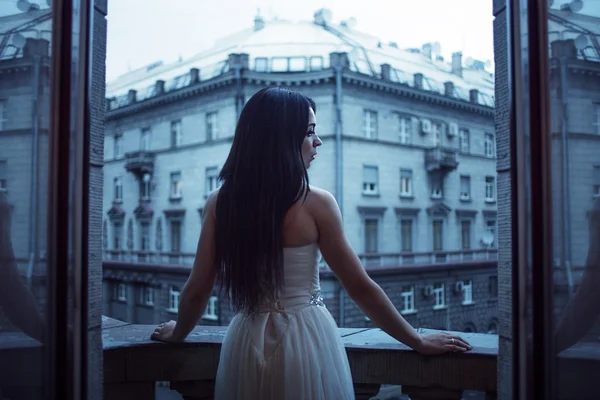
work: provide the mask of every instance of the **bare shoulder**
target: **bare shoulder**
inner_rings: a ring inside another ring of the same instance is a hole
[[[216,207],[217,201],[220,188],[217,188],[209,193],[205,204],[204,209],[202,212],[203,219],[207,216],[211,215],[211,216],[215,217]]]
[[[321,215],[324,213],[328,214],[332,212],[336,213],[340,211],[336,200],[332,193],[324,189],[319,188],[314,186],[310,186],[310,191],[307,197],[306,204],[307,208],[314,214]]]

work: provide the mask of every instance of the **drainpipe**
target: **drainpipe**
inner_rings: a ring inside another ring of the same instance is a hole
[[[568,124],[567,95],[567,60],[564,56],[559,59],[560,70],[561,90],[562,124],[561,128],[562,152],[562,176],[563,198],[562,204],[563,206],[561,222],[561,228],[563,235],[563,259],[568,285],[568,289],[569,299],[573,294],[573,280],[571,266],[571,233],[570,212],[569,167],[568,163],[569,159],[569,151],[567,134]]]
[[[233,66],[234,72],[234,77],[236,84],[236,119],[234,127],[239,119],[242,109],[244,105],[244,98],[242,76],[242,70],[247,63],[248,62],[243,62],[242,58],[247,57],[247,54],[235,54],[235,61]]]
[[[336,185],[335,194],[343,219],[343,167],[342,140],[343,125],[342,127],[342,84],[343,68],[340,62],[339,58],[335,66],[334,65],[336,90],[335,93],[336,120],[335,125],[335,135],[336,157]]]
[[[38,116],[39,102],[39,93],[40,61],[41,57],[36,50],[32,56],[32,138],[31,167],[30,198],[30,227],[29,250],[29,259],[26,277],[27,286],[31,291],[32,287],[32,278],[37,256],[38,223],[37,219],[38,215],[38,153],[39,131],[39,120]]]
[[[342,119],[342,85],[343,67],[340,53],[338,53],[334,65],[336,90],[335,91],[335,107],[336,111],[335,128],[336,167],[336,182],[335,195],[343,220],[343,171],[342,134],[343,130]],[[340,305],[339,310],[339,321],[340,327],[343,327],[345,323],[345,293],[342,285],[340,285],[339,294]]]

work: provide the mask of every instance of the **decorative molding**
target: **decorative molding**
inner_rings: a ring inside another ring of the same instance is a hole
[[[421,210],[420,208],[408,207],[397,207],[396,206],[395,211],[398,216],[409,216],[416,217],[419,213]]]
[[[439,202],[434,204],[426,209],[429,216],[440,216],[447,217],[449,213],[452,209],[444,203],[443,202]]]
[[[477,210],[467,209],[456,209],[455,211],[457,216],[459,217],[468,218],[474,218],[478,212]]]
[[[381,206],[358,206],[357,208],[358,212],[362,215],[375,215],[382,216],[385,212],[387,209],[387,207]]]

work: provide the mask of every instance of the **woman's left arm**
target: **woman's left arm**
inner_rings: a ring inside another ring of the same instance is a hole
[[[209,196],[203,211],[201,231],[196,253],[195,259],[191,273],[182,291],[178,308],[178,315],[176,323],[172,323],[164,327],[159,327],[152,336],[153,339],[174,342],[179,342],[184,340],[194,328],[205,310],[215,285],[217,273],[214,263],[215,241],[215,210],[218,191],[214,191]]]

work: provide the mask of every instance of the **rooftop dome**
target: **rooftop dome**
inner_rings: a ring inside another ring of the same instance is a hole
[[[164,80],[168,85],[189,74],[190,68],[199,68],[202,81],[228,71],[228,55],[234,53],[247,53],[249,57],[249,68],[258,72],[282,73],[312,71],[329,68],[329,55],[333,52],[347,52],[351,70],[361,73],[380,77],[382,64],[389,64],[391,68],[390,80],[412,85],[414,73],[423,74],[423,88],[444,93],[444,82],[452,81],[459,97],[468,98],[470,89],[476,89],[493,105],[493,76],[482,61],[472,61],[465,66],[460,53],[454,53],[451,62],[446,62],[439,55],[439,45],[425,44],[422,49],[401,49],[394,43],[384,43],[377,38],[354,29],[355,19],[332,24],[330,11],[322,9],[315,12],[313,21],[293,21],[277,19],[266,21],[258,14],[254,20],[254,26],[217,40],[212,47],[192,57],[169,64],[156,63],[128,73],[107,84],[107,97],[123,96],[132,89],[142,93],[152,87],[157,80]]]

